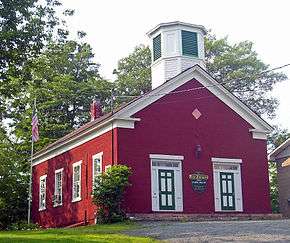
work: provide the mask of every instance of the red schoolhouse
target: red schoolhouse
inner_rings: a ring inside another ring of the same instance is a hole
[[[265,214],[271,212],[269,190],[267,155],[267,133],[273,130],[270,126],[211,76],[205,69],[204,58],[204,40],[205,30],[203,26],[176,22],[159,24],[147,34],[152,40],[152,91],[134,100],[112,114],[107,114],[88,123],[35,154],[33,162],[33,174],[32,217],[34,222],[46,227],[56,227],[82,223],[94,223],[96,207],[92,201],[92,195],[94,177],[112,165],[123,164],[130,166],[133,172],[130,181],[132,185],[126,192],[123,208],[130,214],[160,214],[164,213],[185,214],[213,214],[218,213],[229,214]]]

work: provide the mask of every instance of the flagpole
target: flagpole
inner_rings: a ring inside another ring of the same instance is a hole
[[[31,209],[32,193],[32,167],[33,157],[34,147],[34,143],[33,134],[31,137],[31,151],[30,168],[30,172],[29,177],[30,175],[29,181],[29,185],[28,202],[28,212],[27,223],[30,224],[31,214]],[[36,99],[34,99],[34,105],[33,110],[35,113],[36,109]]]

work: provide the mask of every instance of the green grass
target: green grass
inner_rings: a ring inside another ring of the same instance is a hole
[[[5,242],[28,243],[33,242],[31,243],[41,242],[39,243],[56,242],[102,242],[107,243],[111,242],[122,243],[124,242],[129,243],[133,242],[142,243],[152,243],[157,241],[150,238],[129,236],[121,232],[139,227],[138,225],[133,223],[128,222],[126,223],[119,223],[107,225],[98,225],[86,226],[68,229],[56,229],[25,231],[4,231],[0,232],[0,243]]]

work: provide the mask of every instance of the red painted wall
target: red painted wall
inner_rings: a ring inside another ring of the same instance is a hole
[[[249,131],[252,127],[237,114],[207,90],[202,89],[189,92],[168,95],[132,116],[142,120],[136,123],[134,130],[126,129],[118,129],[118,159],[132,167],[134,173],[131,177],[132,187],[127,190],[125,206],[130,213],[151,213],[151,179],[149,154],[183,155],[185,159],[182,163],[183,175],[183,200],[185,213],[214,213],[214,205],[213,176],[211,157],[234,158],[241,158],[243,162],[241,169],[244,213],[271,213],[270,207],[266,140],[255,140]],[[209,175],[207,190],[203,193],[194,192],[188,177],[195,171],[202,171]],[[199,82],[192,80],[176,90],[189,89],[200,86]],[[198,143],[202,148],[202,155],[200,159],[195,159],[195,148]],[[191,113],[196,107],[203,115],[196,121]]]
[[[47,161],[33,167],[33,187],[32,216],[33,222],[36,222],[45,227],[57,227],[75,224],[84,221],[86,217],[91,224],[94,220],[95,207],[92,201],[91,192],[92,194],[92,156],[97,153],[103,152],[103,158],[102,169],[104,170],[106,165],[112,164],[112,144],[111,142],[112,132],[110,131],[84,144]],[[81,173],[81,181],[82,185],[81,194],[82,200],[78,202],[72,202],[72,164],[81,160],[82,160]],[[55,170],[64,168],[63,175],[63,205],[58,207],[53,207],[53,202]],[[39,177],[47,173],[47,182],[46,191],[47,195],[46,200],[46,210],[38,212],[39,204]],[[117,153],[116,144],[115,142],[114,151],[114,161],[117,161]],[[117,140],[117,129],[114,129],[114,136],[116,142]]]

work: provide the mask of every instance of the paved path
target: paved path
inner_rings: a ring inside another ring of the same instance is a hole
[[[126,233],[131,235],[148,236],[158,239],[164,240],[167,242],[176,242],[180,243],[195,242],[266,242],[290,242],[290,219],[288,220],[276,220],[254,221],[222,221],[200,222],[156,222],[141,222],[142,228],[131,231]]]

